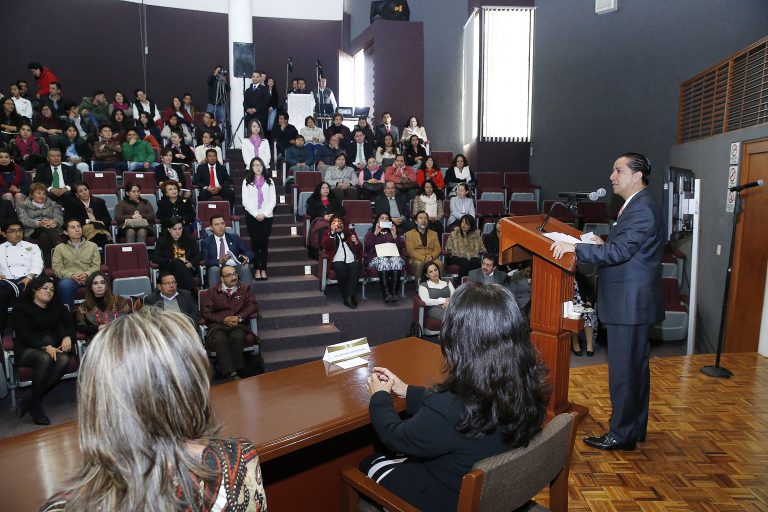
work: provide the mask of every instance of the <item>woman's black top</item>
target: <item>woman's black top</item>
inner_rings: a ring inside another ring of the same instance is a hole
[[[23,299],[16,302],[13,312],[13,326],[15,333],[15,354],[19,361],[23,352],[29,348],[42,349],[48,345],[59,346],[64,337],[69,336],[74,344],[75,340],[75,328],[72,315],[67,308],[56,300],[49,303],[47,307],[42,308],[30,300]],[[50,338],[46,341],[46,335]]]
[[[189,239],[185,241],[180,240],[175,243],[169,236],[161,236],[157,242],[156,249],[154,250],[152,260],[159,265],[161,269],[167,265],[171,260],[176,259],[174,256],[174,246],[183,247],[185,254],[184,258],[192,264],[191,272],[196,272],[200,262],[201,257],[197,243],[193,240]]]
[[[332,214],[343,217],[347,212],[340,202],[333,196],[328,196],[329,202],[327,206],[324,206],[320,198],[314,196],[310,196],[307,201],[306,206],[306,213],[313,220],[318,217],[321,217],[327,214]]]
[[[179,197],[175,202],[171,202],[167,197],[163,197],[158,203],[157,218],[165,225],[173,216],[180,218],[184,226],[190,225],[195,221],[196,215],[195,209],[190,200]]]

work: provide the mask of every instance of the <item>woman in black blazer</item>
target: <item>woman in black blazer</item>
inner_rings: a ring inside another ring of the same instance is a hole
[[[194,231],[194,224],[196,217],[196,212],[191,200],[181,196],[178,182],[169,180],[163,182],[163,196],[158,203],[157,217],[163,225],[170,221],[173,216],[181,220],[184,230],[187,234],[192,235]]]
[[[65,218],[79,220],[83,229],[84,238],[95,243],[101,248],[112,240],[111,231],[112,218],[103,199],[91,195],[88,184],[82,181],[78,181],[73,184],[72,190],[74,194],[69,200],[64,203]]]
[[[195,286],[194,279],[197,274],[201,256],[197,244],[183,229],[181,219],[174,217],[163,223],[163,232],[157,242],[156,248],[153,253],[152,261],[159,265],[161,271],[168,271],[174,274],[178,287],[191,292]]]
[[[429,389],[406,384],[387,368],[375,367],[368,380],[371,397],[369,410],[374,429],[387,448],[406,457],[375,454],[361,462],[361,469],[383,486],[421,510],[438,512],[456,510],[462,478],[479,460],[525,445],[541,430],[550,391],[546,378],[546,368],[539,362],[528,332],[528,325],[513,296],[506,288],[470,282],[458,288],[451,298],[444,316],[440,338],[447,376],[444,381]],[[394,407],[390,392],[406,399],[408,418],[403,420]]]

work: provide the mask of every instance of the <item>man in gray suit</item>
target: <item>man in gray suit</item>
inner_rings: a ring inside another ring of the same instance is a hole
[[[507,277],[505,273],[498,270],[497,267],[497,256],[492,254],[487,254],[483,256],[480,269],[471,270],[468,274],[468,279],[483,284],[496,284],[503,285]]]
[[[648,417],[650,382],[649,359],[649,329],[664,318],[660,265],[666,238],[660,205],[647,187],[652,164],[645,156],[635,153],[625,153],[614,164],[610,179],[614,193],[626,199],[605,243],[597,239],[595,244],[573,244],[558,242],[552,243],[553,256],[558,259],[565,253],[574,252],[579,262],[598,264],[599,280],[597,307],[600,320],[607,326],[608,347],[609,385],[612,408],[609,431],[602,436],[584,438],[585,443],[593,447],[606,450],[621,449],[627,451],[635,449],[637,443],[645,440]]]

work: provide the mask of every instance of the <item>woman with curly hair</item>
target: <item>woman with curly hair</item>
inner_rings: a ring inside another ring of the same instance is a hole
[[[84,334],[88,340],[92,339],[97,333],[105,328],[109,323],[126,314],[133,312],[134,306],[132,300],[112,294],[109,281],[104,273],[99,270],[89,275],[85,283],[86,293],[85,301],[77,305],[74,313],[77,332]]]

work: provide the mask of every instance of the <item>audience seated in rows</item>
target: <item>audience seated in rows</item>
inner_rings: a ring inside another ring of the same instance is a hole
[[[347,144],[346,151],[346,158],[348,165],[352,166],[356,171],[358,173],[362,172],[368,164],[368,160],[374,158],[375,149],[366,141],[364,132],[360,130],[355,130],[352,136],[354,138]]]
[[[405,147],[404,154],[406,165],[407,165],[415,169],[420,169],[424,162],[427,156],[426,148],[421,144],[418,135],[412,135],[409,142]]]
[[[322,147],[325,141],[325,136],[323,130],[316,126],[316,122],[314,116],[307,116],[305,119],[305,126],[300,130],[300,134],[304,137],[306,146],[307,146],[311,153],[314,162],[317,150]]]
[[[386,168],[393,165],[397,156],[401,154],[399,147],[395,144],[395,140],[392,135],[386,134],[374,153],[378,164]]]
[[[346,165],[346,157],[344,153],[339,153],[336,157],[334,166],[325,168],[323,175],[325,180],[332,189],[332,193],[338,201],[342,201],[346,199],[355,200],[358,198],[358,191],[356,186],[358,179],[354,169]]]
[[[397,189],[406,196],[408,200],[412,200],[416,197],[418,190],[418,185],[416,179],[416,175],[412,168],[406,166],[403,156],[398,154],[392,165],[387,168],[384,174],[384,180],[387,182],[394,182]]]
[[[342,217],[347,213],[341,202],[331,192],[331,188],[329,184],[323,181],[317,184],[313,192],[306,202],[306,214],[310,219],[310,232],[308,236],[309,248],[315,251],[310,250],[310,255],[317,259],[316,252],[322,248],[322,236],[328,229],[330,225],[330,219],[334,216]]]
[[[419,120],[416,116],[410,116],[406,125],[403,130],[401,141],[404,143],[408,143],[413,144],[413,140],[412,138],[414,135],[418,137],[419,144],[423,145],[429,143],[425,129]]]
[[[454,188],[455,194],[450,200],[450,214],[447,221],[449,230],[458,226],[461,218],[467,215],[476,218],[475,206],[474,201],[470,194],[469,186],[465,183],[460,183]]]
[[[325,131],[325,138],[328,139],[338,134],[339,142],[339,146],[345,150],[351,138],[350,128],[343,124],[343,116],[337,113],[333,115],[332,122],[330,126]]]
[[[337,134],[327,139],[327,143],[316,150],[315,155],[316,169],[322,172],[324,172],[327,166],[332,166],[335,164],[337,156],[344,153],[344,149],[340,145],[340,136]]]
[[[154,167],[154,171],[155,181],[158,188],[163,189],[163,184],[168,181],[172,181],[182,186],[185,190],[182,195],[187,198],[191,197],[192,184],[188,182],[185,172],[190,166],[194,164],[194,159],[192,164],[186,164],[174,165],[174,151],[173,147],[166,147],[161,152],[161,162]]]
[[[283,159],[287,148],[294,144],[295,139],[298,135],[298,131],[293,125],[289,123],[289,116],[287,112],[280,112],[277,116],[277,122],[271,130],[271,138],[276,145],[277,154],[275,156],[276,159]],[[265,161],[270,161],[267,154],[259,154],[258,156]],[[245,160],[247,165],[251,160]],[[277,110],[272,111],[277,112]]]
[[[89,171],[92,155],[92,151],[89,142],[93,142],[80,137],[75,126],[67,126],[63,137],[58,137],[56,145],[61,152],[64,160],[67,164],[72,166],[82,173],[83,172]]]
[[[160,149],[161,134],[159,129],[151,117],[150,113],[145,111],[141,111],[133,127],[136,131],[139,138],[149,143],[152,148]]]
[[[370,147],[375,148],[377,145],[376,136],[366,116],[360,116],[357,123],[352,131],[362,131],[366,141]]]
[[[190,291],[178,288],[176,278],[169,270],[159,272],[156,288],[152,293],[144,298],[144,305],[149,306],[155,306],[165,311],[172,312],[179,312],[186,316],[194,328],[196,328],[200,319],[199,309]]]
[[[313,154],[310,148],[310,146],[305,144],[305,138],[301,135],[297,135],[293,140],[293,145],[289,146],[285,151],[285,160],[288,167],[292,173],[303,171],[311,170],[314,163]]]
[[[29,177],[22,167],[12,160],[10,152],[7,148],[0,146],[0,196],[5,200],[13,202],[16,209],[26,198],[29,193]]]
[[[27,171],[33,170],[37,166],[45,161],[45,154],[48,148],[44,140],[40,139],[33,135],[31,124],[25,121],[19,124],[19,132],[10,144],[11,154],[14,161]]]
[[[191,199],[187,198],[181,196],[179,183],[173,180],[168,179],[161,182],[161,189],[163,192],[163,197],[158,201],[157,218],[162,224],[167,225],[173,218],[177,219],[182,223],[183,229],[189,236],[195,234],[195,227],[196,211]]]
[[[392,124],[392,117],[390,112],[384,112],[381,117],[382,123],[377,127],[375,132],[377,144],[380,147],[387,147],[386,140],[385,141],[387,135],[391,136],[393,140],[391,145],[393,146],[400,141],[400,135],[399,128]]]
[[[102,171],[109,168],[115,169],[117,172],[121,173],[128,170],[127,165],[122,156],[123,150],[122,146],[116,138],[113,138],[113,131],[110,125],[105,125],[100,128],[99,138],[93,145],[93,155],[94,161],[92,170],[96,172]]]
[[[445,175],[446,189],[451,191],[451,195],[454,194],[453,190],[456,185],[460,183],[466,183],[473,190],[475,186],[475,181],[474,174],[471,170],[466,160],[465,156],[461,154],[457,154],[454,158],[452,165],[450,166]]]
[[[50,148],[47,152],[47,164],[39,168],[35,174],[34,183],[40,183],[46,186],[48,197],[57,203],[62,204],[72,198],[72,188],[74,184],[82,179],[82,174],[74,167],[62,163],[62,152],[57,148]]]
[[[393,181],[389,181],[384,184],[383,194],[378,196],[375,201],[374,209],[374,213],[377,217],[381,213],[387,213],[400,234],[412,229],[415,225],[410,219],[407,199],[403,194],[399,193]]]
[[[195,159],[198,165],[206,162],[206,152],[210,149],[214,149],[218,163],[223,165],[223,160],[221,148],[215,144],[215,140],[210,132],[203,132],[201,136],[198,140],[200,143],[194,150]],[[174,159],[180,158],[179,157],[178,153],[174,157]]]
[[[358,185],[360,189],[360,193],[361,199],[365,199],[375,201],[381,196],[384,189],[384,170],[377,163],[374,157],[369,157],[367,161],[367,165],[360,170],[358,176]]]
[[[431,180],[426,180],[419,188],[416,196],[413,202],[412,211],[414,217],[418,212],[423,211],[427,213],[429,220],[428,227],[437,233],[438,237],[441,237],[443,232],[443,204],[436,192],[436,187]]]
[[[145,171],[151,169],[155,159],[155,153],[153,147],[145,140],[140,140],[137,131],[133,129],[128,129],[126,136],[126,141],[122,143],[122,156],[128,163],[128,171]]]
[[[187,124],[181,121],[179,114],[173,112],[165,121],[166,123],[161,132],[161,137],[166,140],[170,140],[172,133],[176,133],[181,137],[181,141],[188,146],[192,144],[192,135]],[[173,99],[178,101],[178,97]]]

